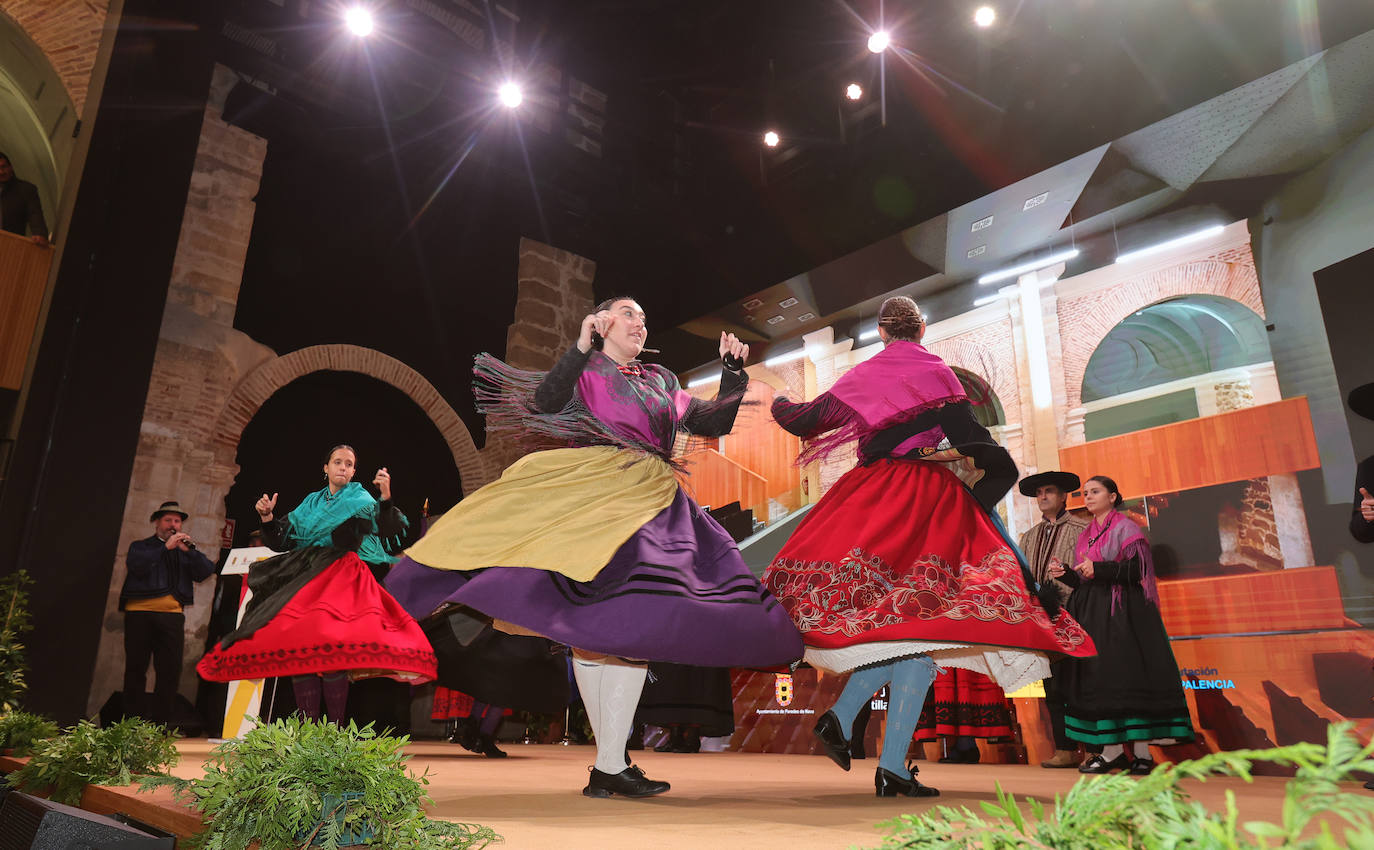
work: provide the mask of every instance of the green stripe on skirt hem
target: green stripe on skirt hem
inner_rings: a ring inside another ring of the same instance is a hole
[[[1065,716],[1065,732],[1069,738],[1091,744],[1106,744],[1130,741],[1172,738],[1183,740],[1193,739],[1194,735],[1190,720],[1185,716],[1165,718],[1124,718],[1087,721]]]

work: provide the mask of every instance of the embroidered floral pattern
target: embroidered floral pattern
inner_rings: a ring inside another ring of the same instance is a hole
[[[926,555],[905,568],[895,569],[878,556],[856,547],[838,562],[778,559],[767,573],[768,589],[783,603],[800,631],[856,638],[874,630],[913,621],[952,620],[1016,625],[1027,622],[1045,631],[1053,631],[1057,643],[1066,651],[1083,645],[1087,633],[1062,611],[1052,624],[1045,612],[1026,593],[1015,556],[1005,547],[997,548],[976,564],[951,564],[936,555]]]

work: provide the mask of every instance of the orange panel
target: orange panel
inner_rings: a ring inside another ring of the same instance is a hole
[[[0,231],[0,388],[20,389],[44,293],[53,252],[51,248],[37,246],[26,238]]]
[[[1320,464],[1306,396],[1301,396],[1273,403],[1162,426],[1060,449],[1060,467],[1086,478],[1100,473],[1117,480],[1128,499],[1316,468]]]
[[[738,501],[743,508],[754,510],[757,517],[767,510],[766,480],[713,449],[704,449],[685,455],[681,460],[686,468],[686,474],[678,476],[681,483],[698,503],[706,507],[717,507]]]
[[[1354,624],[1344,617],[1342,599],[1336,571],[1327,565],[1250,574],[1163,581],[1159,583],[1161,610],[1168,633],[1173,637],[1346,628]]]

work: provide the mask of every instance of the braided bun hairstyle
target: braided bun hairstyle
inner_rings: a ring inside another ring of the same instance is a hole
[[[907,296],[894,296],[885,300],[880,307],[878,324],[886,330],[889,337],[893,339],[912,341],[919,341],[924,329],[925,321],[915,301]]]

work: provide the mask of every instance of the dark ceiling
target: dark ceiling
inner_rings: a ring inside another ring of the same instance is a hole
[[[234,0],[223,4],[222,60],[242,76],[225,115],[271,141],[241,302],[239,326],[278,350],[338,338],[339,324],[304,331],[293,318],[331,292],[368,300],[385,292],[429,313],[412,324],[439,347],[422,355],[413,337],[387,347],[426,373],[424,361],[463,361],[479,348],[500,349],[514,299],[515,239],[527,235],[596,259],[598,293],[635,293],[659,329],[682,324],[1163,119],[1374,27],[1374,4],[1344,0],[992,0],[1000,19],[986,31],[974,27],[972,0],[843,3],[836,0],[390,0],[374,3],[379,31],[364,44],[342,32],[339,3],[315,0]],[[492,108],[494,87],[507,75],[526,80],[527,103],[514,113]],[[881,15],[897,45],[879,59],[864,44]],[[864,100],[849,104],[841,94],[851,80],[865,87]],[[766,128],[776,128],[784,141],[771,151],[759,143]],[[366,336],[367,322],[358,317],[352,335]]]

